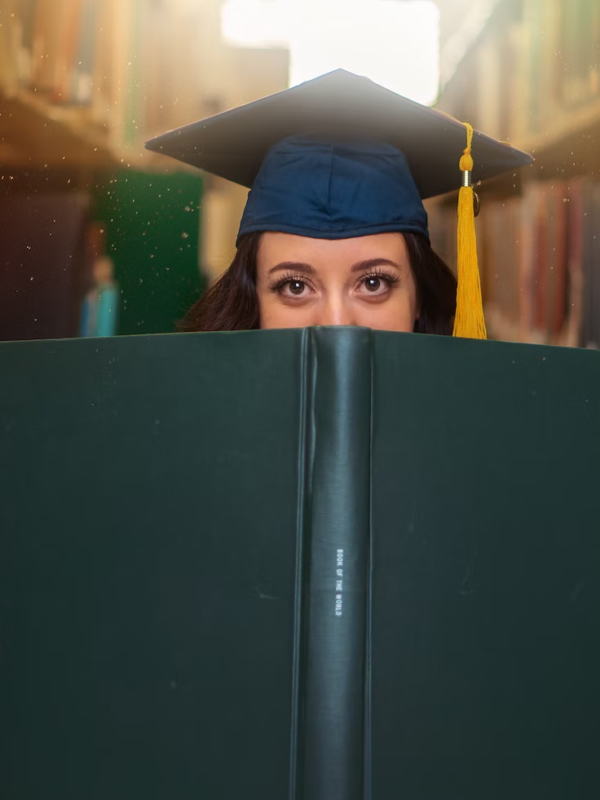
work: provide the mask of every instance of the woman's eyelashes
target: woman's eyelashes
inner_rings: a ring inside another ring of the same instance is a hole
[[[400,277],[397,273],[383,269],[374,269],[362,274],[358,278],[355,285],[355,291],[366,299],[373,299],[385,297],[388,293],[400,284]],[[296,300],[305,299],[317,291],[315,285],[305,275],[285,274],[276,280],[269,284],[269,289],[286,299]]]
[[[274,292],[285,298],[294,299],[302,299],[315,292],[316,290],[314,286],[304,275],[285,274],[269,284],[269,289]]]
[[[375,298],[379,298],[387,295],[390,291],[398,286],[400,282],[400,276],[394,272],[383,269],[376,269],[362,275],[357,282],[357,289],[360,294],[366,295]]]

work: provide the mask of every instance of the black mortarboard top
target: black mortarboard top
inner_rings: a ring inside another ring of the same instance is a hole
[[[427,219],[421,200],[460,189],[457,315],[454,334],[485,337],[475,242],[471,173],[480,181],[531,163],[531,156],[491,138],[441,112],[416,103],[352,73],[340,69],[300,85],[159,136],[146,144],[147,148],[251,188],[238,235],[256,231],[280,231],[327,239],[349,238],[387,231],[416,232],[428,238]]]
[[[163,134],[146,143],[147,148],[250,188],[269,149],[284,137],[300,134],[373,138],[393,145],[404,154],[422,200],[459,189],[461,181],[457,165],[465,146],[465,129],[462,123],[443,113],[407,99],[361,76],[340,69],[294,87]],[[473,140],[474,178],[482,181],[533,162],[532,156],[476,131]]]

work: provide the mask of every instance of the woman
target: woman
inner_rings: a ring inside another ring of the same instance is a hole
[[[167,134],[148,143],[148,147],[251,188],[239,231],[236,256],[226,273],[189,311],[180,329],[194,331],[300,327],[316,325],[357,325],[386,330],[486,337],[475,245],[471,154],[472,128],[436,111],[407,100],[363,78],[339,70],[302,85]],[[421,200],[458,188],[463,177],[459,201],[458,295],[455,276],[430,247],[426,213]],[[479,178],[486,178],[530,162],[530,156],[479,134],[474,135]]]

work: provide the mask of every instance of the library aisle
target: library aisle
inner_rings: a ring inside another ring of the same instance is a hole
[[[488,330],[492,337],[504,340],[599,348],[600,344],[600,104],[600,4],[594,0],[498,0],[485,25],[440,93],[439,108],[502,140],[532,153],[536,160],[530,168],[497,183],[480,187],[481,211],[477,221],[479,252]],[[455,242],[450,199],[430,207],[433,243],[451,263]]]

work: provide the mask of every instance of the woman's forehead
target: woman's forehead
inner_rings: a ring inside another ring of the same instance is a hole
[[[407,251],[404,237],[399,233],[388,232],[358,237],[331,240],[314,238],[279,232],[266,232],[262,235],[258,252],[259,262],[274,261],[306,261],[332,258],[356,261],[364,259],[385,258],[402,263],[407,260]]]

